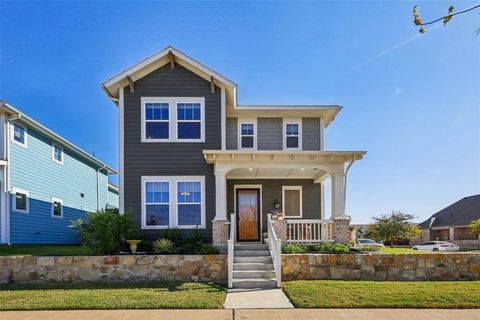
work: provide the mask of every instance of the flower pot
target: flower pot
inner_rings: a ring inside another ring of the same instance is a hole
[[[128,240],[126,241],[129,245],[130,243],[130,249],[133,255],[134,254],[135,254],[137,250],[137,245],[142,241],[140,240]]]

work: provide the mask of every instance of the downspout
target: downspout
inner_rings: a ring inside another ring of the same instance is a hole
[[[344,194],[345,208],[346,206],[346,197],[347,181],[347,175],[349,170],[355,161],[355,156],[352,156],[352,158],[350,162],[345,171],[345,176],[344,191],[343,189]]]
[[[11,199],[10,192],[11,188],[10,181],[10,148],[11,122],[17,120],[21,118],[21,114],[16,114],[7,118],[7,119],[4,137],[5,137],[4,150],[5,155],[7,163],[7,166],[5,172],[4,192],[6,193],[6,234],[6,238],[8,245],[11,245],[10,238],[10,210],[11,212],[10,203]]]

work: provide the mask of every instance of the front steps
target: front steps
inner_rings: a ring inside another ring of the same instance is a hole
[[[248,289],[269,289],[276,288],[276,281],[274,268],[271,255],[267,244],[235,244],[233,270],[233,288]]]

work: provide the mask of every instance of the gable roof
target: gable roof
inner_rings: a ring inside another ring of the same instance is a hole
[[[82,158],[86,159],[97,166],[106,170],[110,174],[116,174],[117,172],[112,168],[88,153],[54,132],[38,122],[12,106],[5,102],[0,99],[0,110],[4,109],[8,114],[19,116],[18,120],[24,122],[28,126],[39,131],[41,133],[54,141],[71,150]]]
[[[443,209],[433,215],[428,219],[420,224],[418,225],[422,228],[437,227],[460,226],[465,226],[470,224],[473,220],[480,219],[480,194],[466,197]]]

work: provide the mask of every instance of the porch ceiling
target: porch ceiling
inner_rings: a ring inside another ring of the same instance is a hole
[[[281,168],[257,168],[251,167],[249,168],[244,168],[234,169],[230,171],[227,175],[227,179],[256,179],[254,178],[263,179],[280,179],[278,178],[287,179],[312,179],[320,173],[326,173],[323,169],[313,168],[299,168],[295,169]]]

